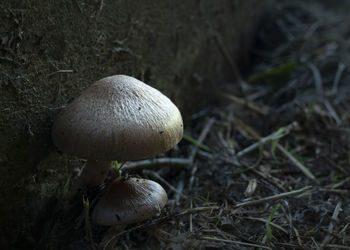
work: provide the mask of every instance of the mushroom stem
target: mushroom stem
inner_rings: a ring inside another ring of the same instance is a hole
[[[113,163],[112,161],[104,161],[92,160],[88,160],[85,167],[83,171],[83,178],[87,186],[92,187],[97,186],[103,183],[107,175],[110,168],[112,167]]]
[[[119,224],[121,225],[115,225],[110,227],[103,237],[99,244],[99,249],[105,250],[108,249],[114,249],[114,247],[118,241],[120,237],[118,236],[117,235],[127,226],[123,224]]]

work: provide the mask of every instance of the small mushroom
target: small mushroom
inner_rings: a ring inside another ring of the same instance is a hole
[[[162,186],[155,182],[150,180],[135,178],[130,178],[128,179],[116,180],[112,182],[102,197],[98,202],[93,210],[91,218],[97,224],[108,226],[112,226],[104,237],[101,242],[101,246],[109,245],[113,247],[113,243],[117,240],[116,234],[125,228],[129,224],[136,223],[152,217],[160,213],[161,209],[165,206],[168,198],[166,193]]]
[[[114,160],[122,161],[135,160],[151,157],[171,149],[181,140],[183,133],[183,124],[181,115],[177,107],[172,103],[170,99],[154,88],[132,77],[123,75],[114,75],[100,80],[92,85],[70,104],[59,113],[53,125],[52,134],[53,143],[62,151],[88,159],[84,172],[85,183],[89,186],[95,186],[102,184]]]

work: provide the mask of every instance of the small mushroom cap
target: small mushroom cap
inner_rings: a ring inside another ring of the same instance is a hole
[[[177,107],[172,103],[170,99],[154,88],[132,77],[123,75],[116,75],[101,79],[92,85],[70,104],[60,112],[54,123],[52,131],[53,142],[60,150],[86,159],[105,160],[136,160],[151,157],[171,149],[180,141],[183,135],[183,124],[181,115]]]
[[[106,192],[93,210],[92,219],[97,224],[109,226],[118,224],[121,225],[136,223],[154,216],[160,213],[160,211],[165,205],[167,201],[167,195],[162,186],[155,182],[150,180],[134,178],[130,178],[126,180],[112,182]]]

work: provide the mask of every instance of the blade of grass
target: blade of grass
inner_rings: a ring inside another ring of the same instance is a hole
[[[90,205],[89,200],[90,199],[86,198],[86,201],[84,197],[83,198],[83,202],[85,210],[85,224],[86,230],[88,234],[88,236],[90,240],[91,249],[93,250],[97,250],[93,239],[93,235],[91,226],[90,221],[90,215],[89,217],[90,211]]]
[[[120,168],[119,165],[118,161],[114,161],[113,163],[115,168],[115,170],[118,174]]]
[[[265,226],[266,226],[266,234],[264,238],[263,245],[266,242],[273,247],[274,247],[272,241],[272,230],[271,223],[274,216],[276,212],[279,208],[281,205],[279,202],[272,210],[269,216]]]
[[[183,138],[197,147],[208,152],[211,152],[210,148],[207,146],[201,143],[195,139],[184,133]]]
[[[248,79],[249,82],[257,82],[259,81],[269,85],[274,88],[278,89],[284,86],[288,83],[288,79],[290,76],[296,69],[298,65],[295,61],[291,61],[279,66],[275,68],[269,69],[264,70],[250,76]]]
[[[271,145],[271,153],[274,159],[276,159],[275,151],[278,145],[281,138],[288,134],[290,130],[289,129],[285,127],[281,127],[275,132],[272,138]]]

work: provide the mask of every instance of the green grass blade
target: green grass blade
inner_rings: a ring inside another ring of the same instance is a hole
[[[286,127],[282,127],[278,129],[273,136],[273,138],[271,142],[271,153],[273,157],[274,158],[276,159],[275,151],[278,144],[281,138],[289,133],[289,131]]]
[[[270,224],[271,223],[274,216],[277,210],[280,208],[281,204],[279,202],[272,210],[265,225],[266,227],[266,238],[265,238],[267,243],[272,244],[272,228]]]
[[[118,161],[114,161],[113,163],[114,165],[115,170],[118,174],[119,169],[120,169]]]
[[[195,139],[184,133],[183,138],[189,142],[193,144],[199,148],[208,152],[210,152],[211,151],[209,147],[199,142]]]
[[[249,82],[262,82],[271,86],[274,88],[278,89],[282,87],[286,84],[288,83],[288,78],[290,77],[291,73],[295,71],[297,67],[297,63],[295,61],[291,61],[279,66],[275,68],[269,69],[264,70],[250,76],[248,79]]]

